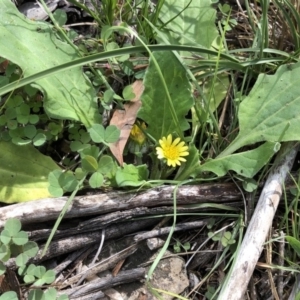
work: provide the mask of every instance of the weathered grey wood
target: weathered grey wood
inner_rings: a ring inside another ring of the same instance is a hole
[[[137,242],[140,241],[150,238],[156,237],[162,235],[168,234],[171,230],[172,227],[164,227],[162,228],[153,230],[148,232],[135,235],[134,240],[135,241]],[[185,230],[193,229],[194,228],[198,228],[204,226],[208,223],[208,220],[202,220],[204,221],[187,222],[175,225],[174,232]]]
[[[111,287],[126,283],[140,280],[145,278],[145,274],[146,272],[144,268],[139,268],[126,271],[122,271],[116,276],[108,275],[105,277],[94,280],[87,284],[70,289],[66,290],[63,290],[61,294],[65,294],[70,296],[70,299],[75,299],[88,294],[99,290],[103,290]]]
[[[64,218],[71,218],[83,216],[106,214],[111,212],[122,211],[139,207],[173,206],[173,196],[174,186],[164,186],[135,193],[116,192],[102,193],[94,195],[80,196],[75,197]],[[29,202],[16,204],[0,208],[0,228],[4,226],[6,220],[10,218],[18,218],[23,224],[43,222],[56,219],[67,201],[67,197],[62,197],[54,199],[50,198]],[[226,204],[240,200],[240,192],[234,184],[228,183],[215,183],[211,184],[178,187],[177,198],[177,205],[208,203],[213,203]]]
[[[98,246],[96,245],[92,245],[94,246],[87,246],[79,249],[71,253],[58,265],[53,269],[57,275],[59,274],[64,270],[71,264],[79,260],[82,261],[83,259],[81,258],[86,257],[86,253],[92,252],[92,251],[97,249]]]
[[[261,194],[257,205],[248,227],[243,241],[228,277],[223,285],[218,299],[235,300],[245,299],[243,297],[260,255],[263,248],[263,244],[272,225],[272,222],[282,194],[282,187],[293,164],[298,148],[295,143],[290,142],[283,145],[279,152],[273,168],[269,175]]]
[[[43,250],[43,246],[41,246],[39,252],[31,262],[37,264],[44,260],[59,256],[60,255],[68,253],[95,243],[100,241],[101,237],[101,231],[96,231],[90,233],[80,234],[57,240],[52,241],[45,255],[41,258],[41,254]],[[144,229],[150,226],[153,226],[160,220],[154,219],[147,219],[143,220],[139,220],[133,221],[125,225],[121,224],[112,225],[106,229],[106,239],[113,239],[122,237],[128,234],[133,233],[140,230],[146,230]],[[16,264],[14,259],[10,259],[6,264],[7,266],[12,267]]]
[[[74,297],[68,299],[74,300],[72,299],[77,300],[97,300],[101,299],[106,300],[110,300],[110,298],[107,298],[105,294],[101,291],[96,291],[98,292],[91,293],[85,296],[82,296],[74,298]]]
[[[82,221],[76,226],[68,225],[68,229],[59,229],[56,231],[55,238],[64,237],[68,237],[75,234],[80,234],[93,231],[100,230],[112,224],[120,223],[138,217],[155,215],[157,219],[159,215],[171,214],[172,216],[174,210],[172,206],[162,206],[164,207],[150,208],[146,208],[144,207],[121,211],[114,212],[92,218],[88,220]],[[30,239],[34,241],[38,241],[47,239],[51,232],[52,228],[51,226],[49,229],[45,229],[29,230],[28,234]],[[199,211],[199,207],[177,207],[177,214],[184,213],[190,213],[195,211]],[[238,211],[238,205],[242,208],[243,203],[241,201],[231,209]]]
[[[84,274],[87,277],[97,274],[112,268],[120,261],[123,260],[132,254],[137,250],[137,243],[136,243],[129,247],[128,247],[117,253],[108,258],[103,261],[101,261],[90,268],[89,270],[82,273],[77,274],[68,279],[61,284],[60,287],[63,288],[76,284],[81,278]]]

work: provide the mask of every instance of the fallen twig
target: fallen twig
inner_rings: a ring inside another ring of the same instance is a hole
[[[297,144],[291,142],[283,145],[279,152],[272,171],[269,175],[261,194],[254,213],[249,225],[241,246],[238,252],[228,277],[223,285],[218,299],[235,300],[243,299],[243,297],[259,257],[263,248],[263,244],[272,225],[272,222],[282,194],[282,187],[291,168],[297,152]]]

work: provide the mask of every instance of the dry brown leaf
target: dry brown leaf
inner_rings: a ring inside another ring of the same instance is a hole
[[[116,110],[113,115],[110,121],[110,125],[115,125],[120,131],[120,137],[118,141],[110,145],[110,150],[121,166],[123,166],[123,153],[125,146],[130,134],[131,129],[135,122],[138,111],[141,106],[140,98],[143,92],[144,88],[142,81],[138,80],[132,84],[133,92],[135,94],[135,98],[130,101],[124,105],[124,110]]]

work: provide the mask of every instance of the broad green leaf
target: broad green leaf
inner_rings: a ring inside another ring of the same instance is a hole
[[[294,249],[298,256],[299,258],[300,256],[300,241],[295,238],[291,236],[286,236],[285,238],[293,249]]]
[[[219,74],[216,78],[210,77],[206,78],[206,80],[198,83],[203,86],[203,92],[208,102],[207,106],[205,105],[202,100],[196,101],[197,106],[198,105],[202,122],[206,122],[208,116],[209,116],[207,107],[208,106],[210,111],[213,112],[217,109],[220,104],[224,99],[226,95],[230,85],[228,75],[226,74]]]
[[[270,159],[275,153],[274,148],[275,143],[267,142],[255,149],[223,157],[210,160],[205,163],[199,167],[198,171],[201,172],[209,171],[215,173],[218,177],[223,176],[230,170],[234,171],[240,175],[248,178],[252,178]]]
[[[53,26],[45,22],[34,21],[27,18],[19,12],[13,2],[9,0],[0,0],[0,56],[9,60],[21,67],[23,72],[24,77],[26,77],[61,64],[72,61],[81,57],[73,47],[57,38]],[[81,68],[77,67],[70,70],[61,72],[35,82],[35,87],[41,89],[44,95],[44,108],[49,116],[58,119],[67,119],[80,121],[88,127],[95,123],[99,122],[100,117],[98,113],[95,90],[89,80],[84,76]]]
[[[144,81],[145,88],[141,98],[142,106],[138,114],[138,117],[144,120],[148,125],[147,132],[156,139],[159,139],[172,133],[176,130],[176,124],[173,119],[169,101],[166,94],[163,83],[158,75],[154,62],[150,58],[150,64],[146,73]],[[156,52],[154,55],[159,65],[171,97],[175,112],[176,113],[181,131],[188,129],[189,125],[185,117],[193,104],[193,98],[191,92],[191,86],[187,78],[185,69],[172,52]]]
[[[48,193],[48,174],[52,171],[59,168],[50,157],[48,157],[42,154],[31,145],[19,146],[9,142],[0,141],[0,163],[1,167],[0,172],[0,202],[10,203],[17,202],[24,202],[52,196]]]
[[[140,186],[143,184],[145,184],[145,180],[149,179],[148,178],[148,170],[146,165],[135,166],[130,164],[128,165],[124,163],[124,164],[123,168],[119,167],[116,173],[116,182],[119,187],[130,186]]]
[[[160,21],[163,23],[169,23],[163,28],[163,32],[167,35],[168,40],[172,44],[189,45],[200,46],[210,48],[213,42],[219,35],[215,25],[216,17],[216,11],[211,4],[211,0],[190,0],[192,1],[165,0],[162,7],[160,15]],[[189,57],[190,53],[188,53]]]
[[[249,95],[241,103],[238,115],[240,131],[237,137],[230,145],[220,156],[229,155],[241,147],[250,144],[262,141],[278,142],[285,141],[296,141],[300,140],[300,116],[299,112],[300,102],[300,87],[299,83],[300,71],[300,62],[292,65],[284,65],[278,68],[277,72],[273,75],[260,74],[256,82]]]

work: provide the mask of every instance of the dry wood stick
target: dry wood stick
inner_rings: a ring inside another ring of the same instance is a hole
[[[167,205],[172,207],[173,203],[173,196],[174,186],[164,186],[140,192],[132,193],[110,192],[112,193],[102,193],[94,195],[80,196],[75,197],[64,218],[70,218],[93,215],[103,215],[111,212],[122,211],[139,207],[154,207]],[[0,208],[0,228],[3,227],[7,219],[12,218],[18,218],[23,225],[32,223],[43,222],[56,219],[67,201],[68,197],[54,198],[48,198],[24,203],[20,203],[3,207]],[[214,183],[210,184],[187,186],[182,186],[178,188],[177,199],[177,205],[181,205],[207,203],[212,203],[225,204],[240,200],[240,192],[234,184],[226,183]]]
[[[235,300],[242,300],[252,274],[263,248],[263,244],[272,225],[272,222],[282,194],[282,187],[291,168],[297,152],[297,144],[290,142],[282,145],[275,162],[275,166],[269,175],[261,194],[257,205],[247,230],[241,246],[238,252],[229,275],[223,285],[218,299]]]
[[[30,261],[36,264],[47,259],[53,258],[63,254],[68,253],[89,245],[92,245],[100,241],[101,237],[101,232],[90,232],[92,233],[81,234],[58,240],[51,243],[46,253],[43,257],[39,257],[44,249],[41,247],[37,255]],[[139,230],[144,230],[149,227],[157,223],[158,219],[147,219],[143,220],[137,220],[126,224],[126,226],[123,224],[118,224],[110,226],[106,230],[106,239],[112,239],[119,238],[124,236],[135,232]],[[11,259],[6,262],[6,266],[13,267],[15,266],[15,259]]]
[[[60,285],[63,288],[75,284],[83,276],[81,275],[90,276],[95,275],[102,272],[112,268],[113,267],[120,261],[126,258],[132,254],[137,250],[137,244],[133,244],[132,246],[128,247],[108,258],[103,261],[101,261],[82,273],[77,274],[65,281]]]
[[[70,289],[61,291],[61,294],[71,295],[70,296],[71,299],[75,299],[78,297],[84,296],[90,293],[98,290],[102,290],[118,285],[139,280],[144,279],[146,272],[144,268],[137,268],[132,270],[122,271],[115,277],[111,275],[102,278],[96,279],[87,284]]]

